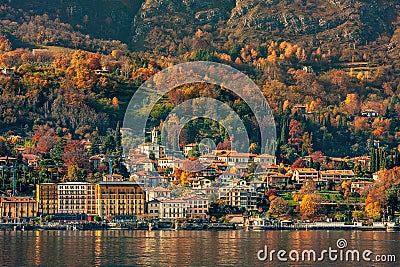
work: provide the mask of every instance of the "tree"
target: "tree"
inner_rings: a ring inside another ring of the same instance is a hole
[[[294,119],[293,118],[290,122],[289,127],[289,136],[288,143],[291,145],[296,147],[297,148],[297,152],[300,152],[301,148],[302,140],[302,134],[301,123],[298,121]]]
[[[115,143],[115,148],[118,155],[122,155],[123,151],[122,146],[122,136],[120,128],[120,125],[118,121],[115,131],[114,139]]]
[[[0,53],[7,52],[11,50],[11,43],[4,35],[0,35]]]
[[[302,151],[305,155],[306,152],[309,156],[313,151],[312,136],[313,135],[308,132],[305,132],[302,137]]]
[[[196,158],[200,156],[201,156],[199,149],[199,146],[197,145],[191,149],[188,153],[188,158],[194,158],[192,157]]]
[[[64,150],[64,148],[67,142],[64,138],[58,138],[54,146],[50,151],[50,157],[54,162],[56,164],[63,164],[63,160],[62,158]]]
[[[306,166],[305,162],[300,158],[299,158],[292,164],[292,168],[305,168]]]
[[[348,198],[349,195],[351,190],[351,180],[346,180],[348,181],[343,181],[341,186],[342,188],[343,193],[345,198]]]
[[[76,88],[81,89],[89,89],[93,87],[97,82],[97,78],[94,73],[91,69],[97,69],[100,65],[98,58],[95,54],[86,52],[81,50],[77,50],[72,56],[70,66],[67,71],[70,76],[75,84]]]
[[[251,143],[249,149],[251,153],[255,153],[257,149],[257,144],[255,143]]]
[[[300,204],[300,213],[308,217],[311,217],[315,215],[317,207],[317,204],[310,195],[306,194],[307,195],[304,195]]]
[[[381,208],[379,203],[377,200],[376,196],[374,196],[373,192],[369,192],[367,196],[365,202],[365,215],[369,218],[374,219],[372,220],[377,221],[380,217],[381,216],[380,211]]]
[[[80,168],[88,168],[89,163],[86,151],[85,150],[84,146],[80,141],[76,140],[68,140],[64,148],[64,152],[62,156],[62,159],[64,162],[68,167],[73,165]]]
[[[358,221],[362,219],[364,215],[363,211],[353,211],[352,214],[352,218],[356,221]]]
[[[272,200],[270,204],[269,213],[279,218],[282,215],[286,214],[288,211],[289,205],[287,201],[281,197],[274,197],[276,198]]]
[[[379,220],[381,216],[380,211],[380,206],[379,202],[373,202],[366,205],[365,209],[366,215],[367,217],[373,219],[375,221]]]
[[[75,165],[70,165],[68,168],[68,172],[66,176],[64,178],[63,182],[81,182],[86,181],[87,174],[85,170]]]
[[[49,129],[49,130],[39,137],[37,143],[37,151],[41,153],[48,154],[55,144],[56,142],[56,136],[54,130],[55,129]]]
[[[400,190],[399,185],[395,185],[386,190],[386,196],[390,215],[394,215],[395,211],[397,211],[399,206],[400,201],[399,200]]]
[[[89,152],[89,155],[94,156],[92,155],[96,155],[100,153],[100,141],[98,136],[97,134],[93,136],[91,140],[91,144]]]
[[[335,220],[338,221],[344,221],[346,219],[346,215],[340,212],[336,212],[334,216]]]
[[[101,146],[100,152],[104,154],[109,156],[110,155],[114,152],[116,148],[115,144],[115,139],[113,135],[109,134],[105,139],[102,145]]]
[[[300,156],[296,153],[295,149],[288,144],[286,144],[282,146],[281,145],[280,150],[281,154],[280,155],[284,162],[290,164],[291,164]]]

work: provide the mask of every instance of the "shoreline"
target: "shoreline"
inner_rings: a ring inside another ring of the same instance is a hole
[[[396,232],[400,231],[400,226],[393,223],[378,223],[374,225],[370,225],[337,223],[303,223],[288,225],[278,225],[256,226],[252,225],[248,226],[239,224],[225,223],[176,223],[172,222],[150,223],[139,222],[127,223],[82,223],[59,223],[36,225],[32,225],[25,223],[0,223],[0,231],[26,231],[47,230],[74,231],[111,230],[126,230],[133,231],[140,230],[151,231],[166,230],[170,231],[179,230],[190,231],[194,230],[199,231],[216,231],[233,230],[256,231],[272,231],[291,230],[296,231],[300,230],[315,231],[325,230],[334,231],[379,231]]]

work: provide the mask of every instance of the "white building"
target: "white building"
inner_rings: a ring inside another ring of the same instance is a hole
[[[276,163],[276,157],[272,155],[268,154],[264,154],[257,156],[254,158],[254,162],[257,163],[263,163],[269,165],[275,165]]]
[[[156,160],[164,156],[164,148],[160,145],[158,143],[158,133],[156,129],[153,129],[151,133],[152,135],[152,142],[144,143],[139,145],[138,147],[140,151],[140,153],[145,155],[149,158],[152,154]]]
[[[242,153],[234,151],[230,151],[230,152],[223,154],[221,154],[218,156],[218,160],[220,160],[224,162],[229,165],[247,165],[250,161],[251,163],[256,156],[257,155],[250,153]]]
[[[58,213],[78,213],[95,214],[95,185],[90,183],[82,182],[68,182],[64,183],[57,184],[58,198]]]
[[[183,168],[183,166],[184,160],[182,160],[178,158],[170,156],[169,157],[165,157],[158,159],[158,167],[162,168],[163,169],[171,168],[174,170]]]
[[[146,210],[147,214],[151,216],[151,217],[158,218],[159,214],[160,206],[160,201],[156,199],[154,199],[152,200],[147,202],[146,205],[147,209]]]
[[[149,187],[151,188],[146,188],[146,201],[151,201],[155,199],[161,199],[159,198],[166,199],[170,199],[171,193],[172,192],[168,189],[163,187],[155,187],[153,188]]]
[[[175,199],[171,200],[164,200],[160,202],[159,211],[159,218],[162,219],[171,219],[186,218],[187,216],[187,203],[185,200],[181,199]]]
[[[296,168],[293,172],[293,174],[292,179],[298,183],[301,183],[308,180],[318,180],[319,176],[319,172],[315,169],[311,168]]]

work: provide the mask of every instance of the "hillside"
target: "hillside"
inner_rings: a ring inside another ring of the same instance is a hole
[[[389,44],[394,32],[399,9],[396,5],[397,1],[386,0],[360,1],[347,0],[341,1],[332,0],[328,1],[316,0],[311,1],[297,0],[280,1],[276,0],[263,1],[253,0],[202,1],[190,0],[149,0],[143,1],[121,0],[50,1],[40,0],[34,1],[14,0],[3,4],[0,13],[4,31],[14,36],[15,42],[35,44],[43,42],[50,43],[55,41],[50,38],[27,38],[18,33],[21,29],[33,24],[47,28],[51,23],[53,27],[77,35],[76,39],[85,39],[90,38],[108,40],[117,40],[127,44],[132,49],[138,51],[146,50],[167,53],[181,54],[195,47],[206,47],[219,50],[229,47],[234,43],[261,44],[269,40],[284,40],[313,47],[332,48],[345,47],[349,45],[365,45],[381,49]],[[198,29],[210,33],[209,39],[202,43],[193,43],[192,39]],[[71,46],[83,45],[72,37],[58,40],[58,45]],[[83,46],[92,50],[105,50],[99,45]],[[44,25],[43,19],[52,21]],[[41,18],[39,23],[37,15]]]
[[[198,1],[192,0],[124,1],[120,0],[86,1],[33,1],[11,0],[0,5],[0,68],[12,68],[13,74],[0,74],[0,122],[1,134],[33,135],[37,129],[52,129],[58,136],[79,139],[104,136],[122,120],[129,100],[140,84],[160,70],[177,63],[196,60],[215,61],[230,65],[246,73],[259,86],[274,112],[279,140],[278,152],[280,158],[290,162],[296,159],[294,155],[306,155],[316,151],[337,156],[354,156],[366,154],[375,139],[391,148],[396,147],[400,138],[400,29],[399,8],[395,1],[323,1],[319,0],[309,1]],[[246,129],[253,133],[250,141],[258,143],[257,125],[246,103],[224,89],[205,85],[189,85],[170,92],[153,108],[147,127],[158,127],[174,107],[186,100],[201,96],[212,96],[229,105],[243,118]],[[184,142],[197,142],[201,138],[216,137],[216,143],[224,144],[228,137],[215,123],[196,121],[185,133]],[[375,118],[367,118],[362,111],[373,109],[380,115]],[[297,106],[305,107],[301,114],[297,110]]]
[[[207,6],[200,1],[185,1],[174,0],[170,1],[147,1],[141,8],[135,18],[135,31],[134,40],[146,40],[149,47],[162,47],[161,43],[167,45],[170,41],[177,47],[182,36],[193,36],[198,27],[210,32],[213,36],[213,42],[222,45],[226,42],[252,43],[259,44],[270,39],[280,39],[303,43],[313,46],[343,46],[349,43],[361,45],[375,41],[377,37],[392,36],[394,29],[392,23],[396,18],[398,10],[395,6],[395,1],[323,1],[319,0],[309,1],[292,0],[288,1],[259,1],[255,0],[247,1],[225,1],[222,6],[219,1],[209,1]]]

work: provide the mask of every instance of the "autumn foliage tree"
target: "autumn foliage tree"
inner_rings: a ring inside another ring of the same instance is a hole
[[[365,202],[365,213],[367,217],[372,219],[375,221],[377,221],[381,216],[381,208],[379,202],[374,200],[374,199],[372,196],[372,194],[368,194],[368,195]]]
[[[269,211],[270,214],[279,218],[281,216],[287,213],[289,208],[289,206],[288,201],[287,201],[281,197],[276,197],[271,201]]]
[[[65,165],[69,167],[72,166],[76,166],[80,168],[88,168],[88,157],[85,149],[83,144],[80,141],[76,140],[68,140],[64,148],[64,152],[62,158]]]
[[[305,216],[311,218],[309,217],[313,217],[316,213],[317,209],[317,205],[316,201],[309,195],[307,194],[305,195],[304,195],[300,204],[300,213]]]
[[[294,119],[290,121],[289,128],[289,136],[288,143],[293,146],[296,147],[298,153],[301,149],[303,130],[302,132],[301,123],[297,120]]]

